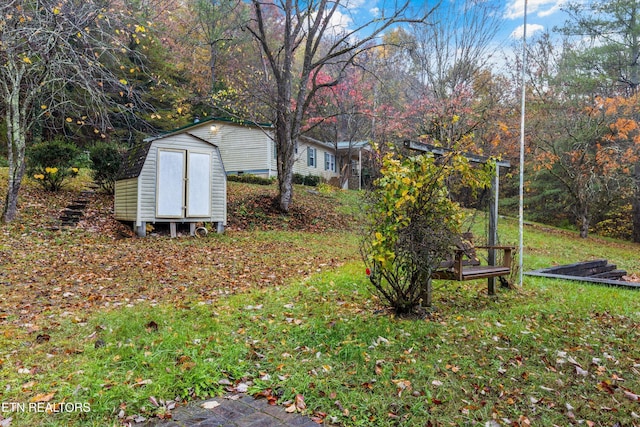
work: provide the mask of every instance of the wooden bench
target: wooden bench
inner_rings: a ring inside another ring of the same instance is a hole
[[[432,274],[432,279],[464,281],[505,276],[510,275],[511,271],[511,266],[515,247],[511,246],[474,246],[472,242],[472,236],[466,233],[453,251],[452,256],[449,260],[444,261]],[[503,253],[501,265],[482,265],[476,254],[476,249],[500,251],[504,252]]]

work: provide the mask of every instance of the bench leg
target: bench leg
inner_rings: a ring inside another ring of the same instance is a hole
[[[495,277],[491,277],[487,279],[488,281],[488,295],[492,296],[495,295]]]

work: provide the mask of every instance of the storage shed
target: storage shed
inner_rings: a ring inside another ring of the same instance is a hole
[[[145,236],[147,223],[170,223],[172,237],[176,235],[176,223],[190,223],[191,233],[195,233],[197,223],[213,223],[219,233],[223,232],[227,217],[227,192],[226,174],[218,147],[211,142],[191,133],[187,129],[148,139],[128,151],[123,169],[115,184],[115,218],[121,221],[132,222],[134,229],[139,236]]]

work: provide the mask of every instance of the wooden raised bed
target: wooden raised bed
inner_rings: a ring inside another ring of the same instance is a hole
[[[615,264],[611,264],[605,259],[594,260],[550,267],[523,273],[530,276],[553,278],[567,280],[575,280],[584,282],[627,287],[640,288],[640,283],[625,281],[624,278],[628,273],[624,270],[618,269]]]

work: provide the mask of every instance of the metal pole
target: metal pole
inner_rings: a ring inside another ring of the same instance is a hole
[[[497,245],[498,237],[497,233],[498,225],[498,212],[499,190],[499,171],[500,167],[496,164],[496,173],[492,180],[490,195],[488,242],[488,246],[492,247]],[[491,267],[496,265],[496,258],[495,249],[488,249],[488,263]],[[491,276],[488,280],[488,295],[495,295],[495,284],[496,278]]]
[[[526,87],[525,83],[526,75],[527,53],[526,49],[527,19],[527,0],[524,0],[524,17],[523,40],[522,65],[521,88],[521,127],[520,131],[521,135],[520,142],[520,171],[519,194],[519,284],[523,287],[523,269],[524,247],[523,243],[524,225],[524,166],[525,158],[524,154],[525,150],[525,118],[526,96]]]
[[[361,190],[362,188],[362,148],[360,148],[358,152],[359,156],[358,163],[358,170],[359,188],[357,189]]]

